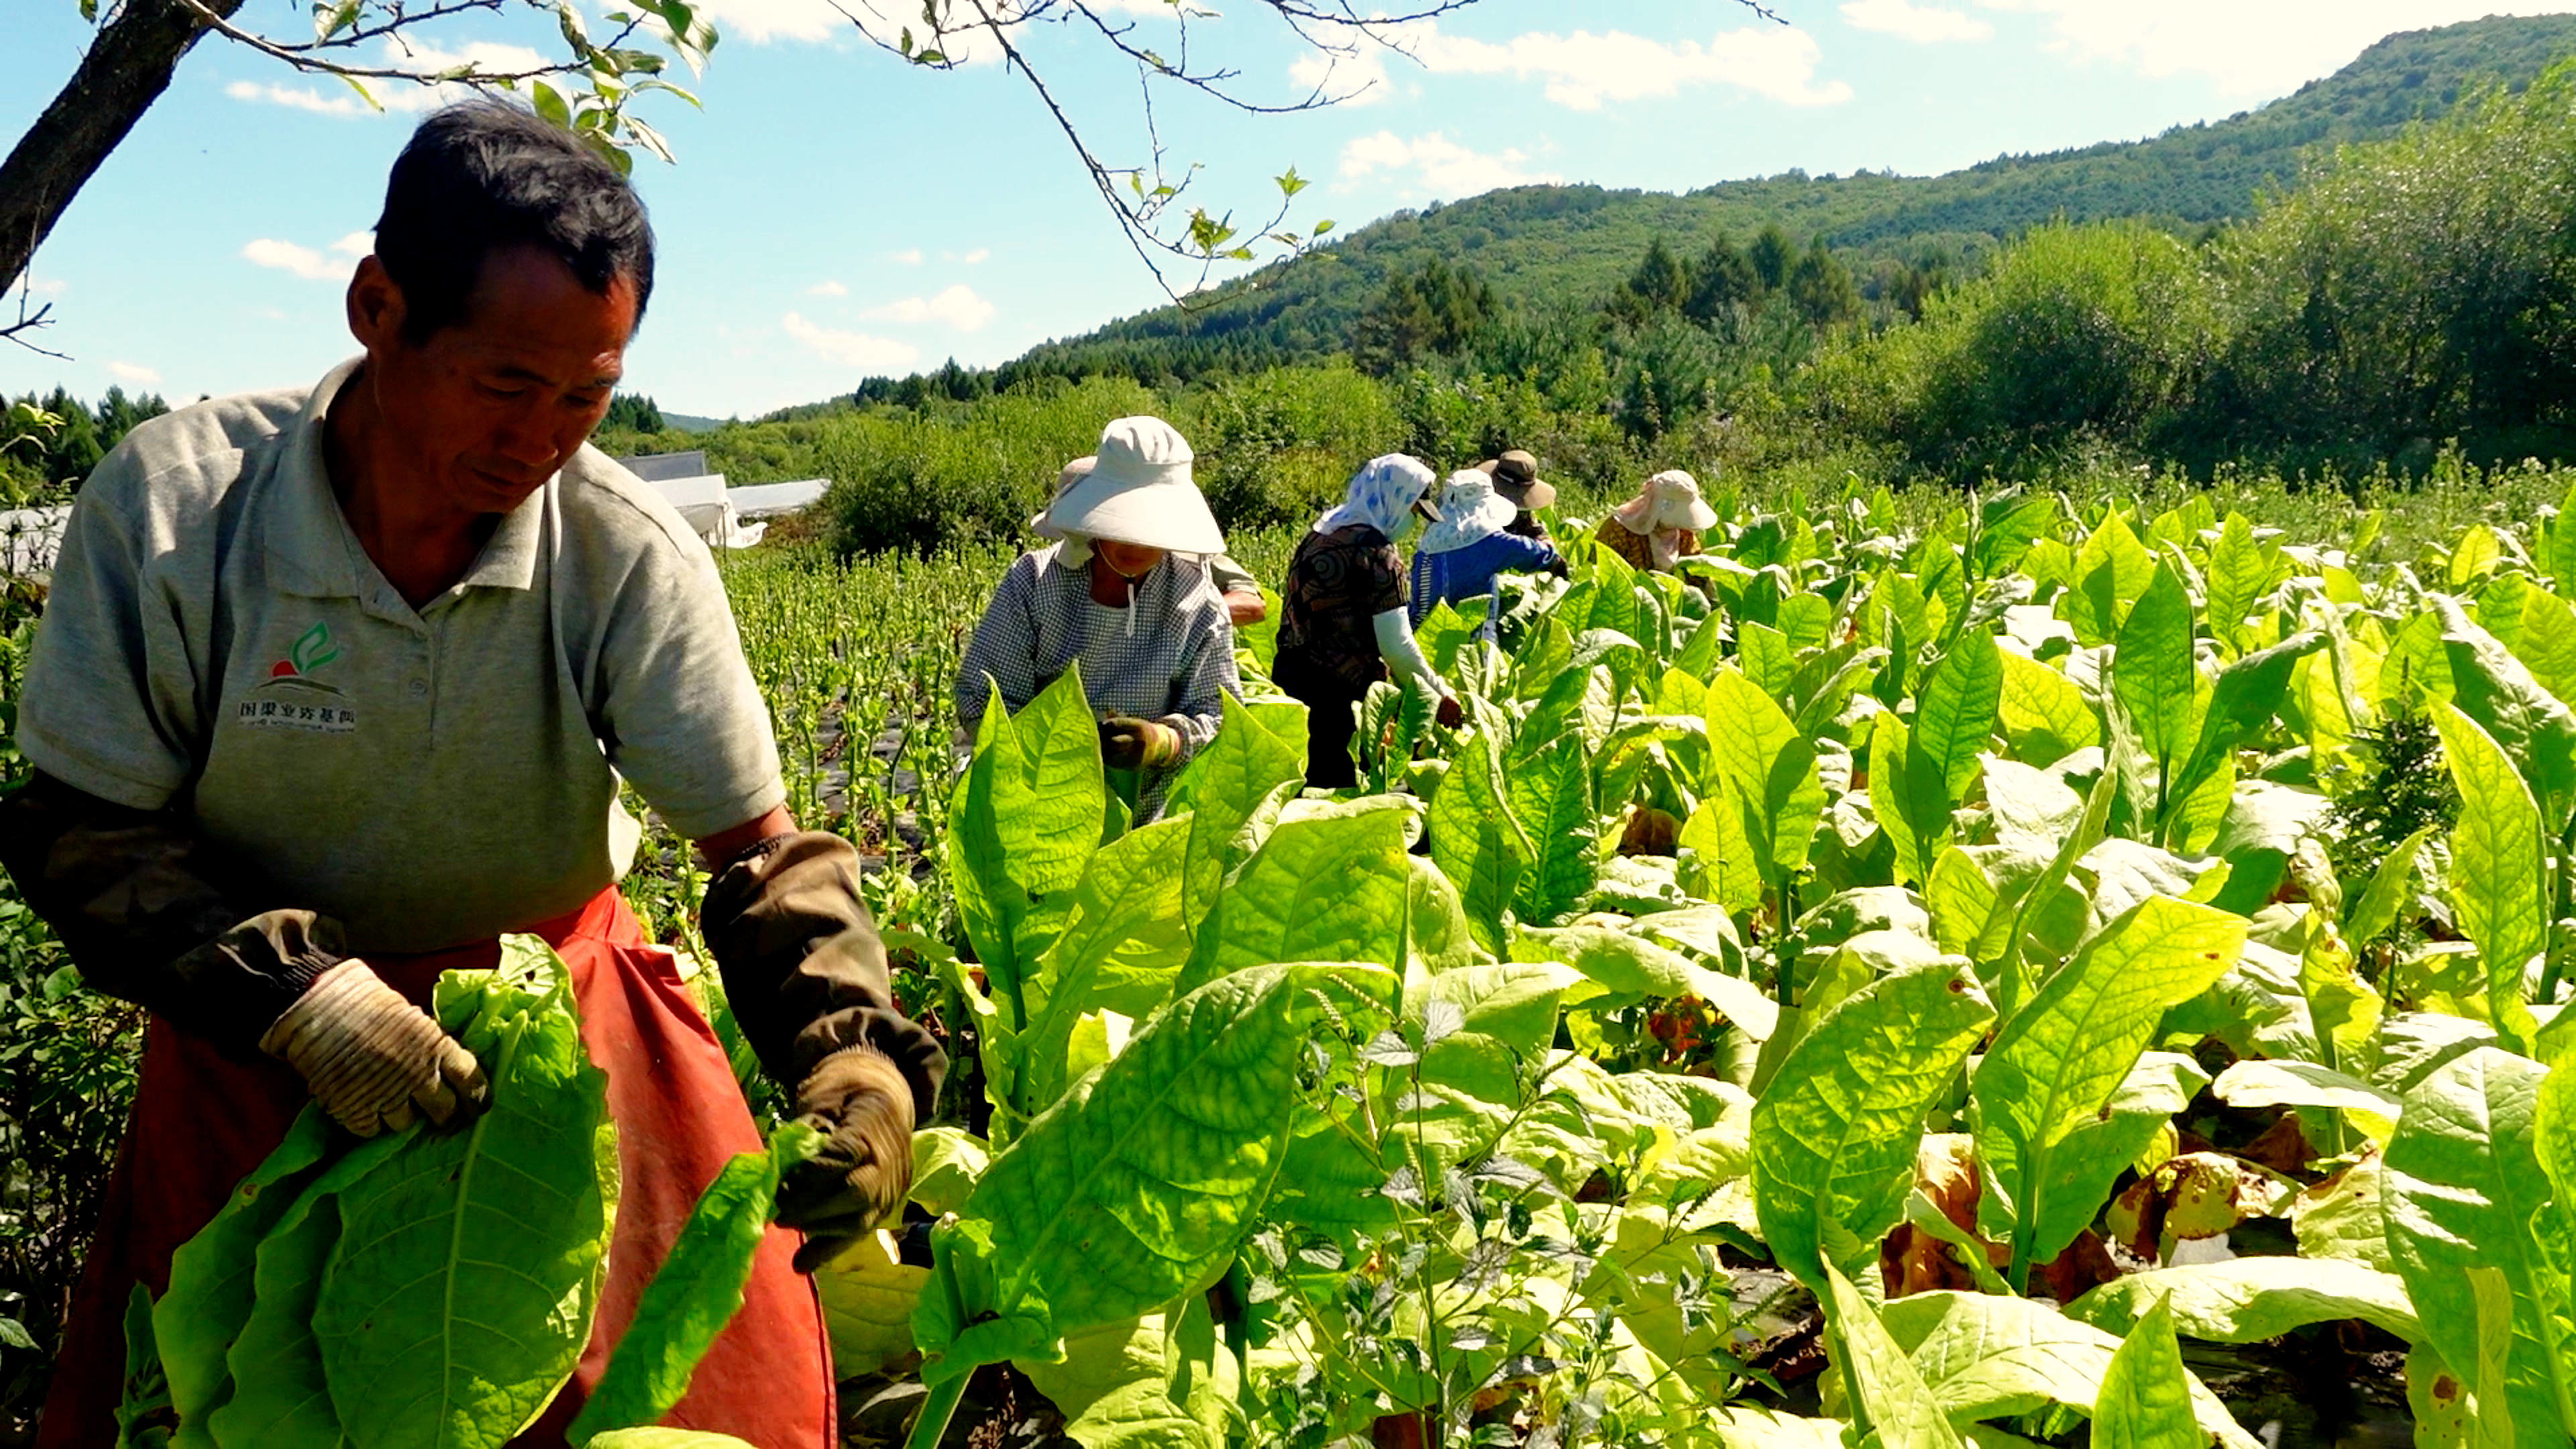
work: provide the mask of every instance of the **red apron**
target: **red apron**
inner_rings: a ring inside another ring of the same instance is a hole
[[[602,1299],[588,1346],[569,1385],[514,1449],[556,1449],[701,1192],[733,1155],[763,1146],[721,1047],[677,975],[671,953],[645,944],[636,919],[612,887],[579,911],[535,927],[569,967],[586,1049],[607,1077],[607,1106],[618,1132],[622,1187]],[[88,1449],[113,1443],[124,1362],[122,1314],[135,1281],[164,1292],[173,1251],[212,1220],[238,1183],[273,1150],[310,1097],[298,1076],[280,1062],[232,1060],[155,1018],[149,1028],[133,1120],[107,1193],[37,1436],[38,1449]],[[732,1434],[764,1449],[830,1449],[839,1442],[829,1348],[811,1281],[791,1270],[797,1234],[773,1227],[760,1248],[743,1307],[715,1342],[665,1426]],[[489,968],[499,957],[494,943],[419,956],[366,959],[387,982],[423,1005],[444,970]]]

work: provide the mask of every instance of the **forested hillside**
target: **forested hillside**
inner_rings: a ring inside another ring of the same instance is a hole
[[[2386,37],[2342,70],[2268,106],[2216,123],[2175,128],[2152,140],[1997,159],[1939,177],[1787,175],[1721,183],[1685,196],[1565,185],[1515,188],[1386,218],[1310,255],[1232,285],[1187,311],[1171,306],[1112,323],[1084,337],[1043,345],[994,375],[999,386],[1033,374],[1119,373],[1153,381],[1309,359],[1350,348],[1361,315],[1389,280],[1435,261],[1471,266],[1506,305],[1544,298],[1603,298],[1657,236],[1694,251],[1714,234],[1749,243],[1765,224],[1777,224],[1801,246],[1819,238],[1840,255],[1873,303],[1903,285],[1908,269],[1973,270],[2000,241],[2060,215],[2071,221],[2137,217],[2176,231],[2250,215],[2263,189],[2295,180],[2302,156],[2321,146],[2391,136],[2413,120],[2444,115],[2463,91],[2492,80],[2519,89],[2553,60],[2576,51],[2576,16],[2491,19]]]

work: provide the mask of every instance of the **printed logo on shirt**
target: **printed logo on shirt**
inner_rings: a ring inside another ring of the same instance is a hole
[[[296,639],[285,657],[272,663],[259,683],[236,706],[236,723],[255,728],[283,728],[335,734],[355,732],[357,715],[336,687],[312,677],[313,672],[341,657],[327,623],[317,622]]]
[[[291,645],[288,657],[274,662],[267,673],[270,679],[299,678],[308,676],[315,670],[336,660],[340,653],[334,642],[327,622],[316,622]]]

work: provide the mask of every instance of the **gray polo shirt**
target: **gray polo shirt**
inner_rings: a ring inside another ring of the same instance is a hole
[[[367,556],[332,495],[324,460],[324,416],[354,361],[311,389],[213,400],[140,425],[95,470],[73,509],[23,691],[16,741],[32,764],[76,788],[135,809],[177,805],[277,893],[247,906],[311,908],[340,919],[356,953],[437,950],[532,925],[580,906],[626,870],[638,833],[615,799],[619,772],[680,835],[701,838],[755,819],[784,800],[774,739],[707,549],[657,494],[590,447],[499,525],[457,585],[415,612]]]

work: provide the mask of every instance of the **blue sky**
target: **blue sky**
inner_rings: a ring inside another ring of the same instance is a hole
[[[1992,156],[2140,136],[2257,106],[2341,65],[2382,34],[2478,17],[2576,8],[2495,0],[1777,0],[1788,27],[1760,20],[1732,0],[1485,0],[1405,36],[1407,55],[1370,51],[1331,79],[1358,100],[1309,114],[1255,118],[1172,97],[1156,113],[1170,163],[1204,163],[1194,196],[1249,217],[1291,164],[1313,182],[1291,219],[1349,230],[1388,212],[1529,180],[1560,180],[1675,191],[1782,170],[1940,172]],[[744,416],[845,391],[867,374],[993,362],[1163,300],[1024,81],[991,63],[926,73],[869,48],[827,0],[705,0],[724,36],[700,85],[703,114],[663,96],[642,112],[672,139],[679,165],[637,164],[663,247],[652,313],[629,355],[629,385],[677,411]],[[114,383],[180,399],[312,380],[350,350],[340,292],[380,200],[384,173],[427,95],[394,96],[389,114],[370,113],[334,81],[300,77],[243,48],[210,39],[75,203],[35,262],[30,289],[60,320],[39,339],[68,362],[0,345],[0,393],[67,386],[92,398]],[[1140,159],[1144,144],[1133,71],[1062,26],[1036,27],[1029,52],[1112,165]],[[11,44],[0,48],[0,145],[11,144],[70,74],[91,32],[72,0],[11,0]],[[1270,100],[1294,98],[1317,61],[1254,0],[1189,0],[1222,15],[1191,26],[1193,52],[1241,69],[1240,89]],[[547,43],[526,19],[472,15],[423,37],[444,50]],[[241,19],[282,30],[301,22],[294,0],[251,0]],[[1171,30],[1162,0],[1105,0],[1136,17],[1140,39]]]

